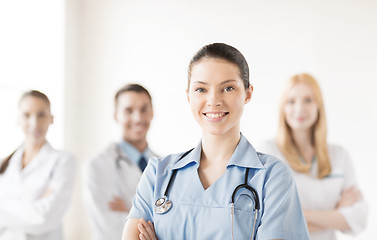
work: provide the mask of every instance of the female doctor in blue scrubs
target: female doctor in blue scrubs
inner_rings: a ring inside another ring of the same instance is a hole
[[[258,153],[240,132],[240,120],[245,104],[251,100],[253,88],[249,81],[249,69],[245,58],[238,50],[231,46],[221,43],[214,43],[202,47],[192,59],[189,66],[187,97],[194,117],[202,128],[202,139],[193,150],[185,153],[170,155],[163,158],[152,158],[149,163],[141,179],[124,229],[123,240],[134,239],[276,239],[304,240],[309,238],[305,222],[292,173],[288,166],[270,155]]]

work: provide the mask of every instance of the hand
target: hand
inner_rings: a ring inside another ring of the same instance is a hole
[[[312,233],[325,230],[325,228],[323,228],[317,225],[311,223],[307,223],[307,225],[309,233]]]
[[[361,192],[353,187],[353,186],[343,191],[343,192],[341,197],[337,204],[336,208],[339,208],[353,205],[356,202],[362,198]]]
[[[53,192],[53,190],[49,187],[48,187],[41,197],[42,198],[44,198],[50,196]]]
[[[126,206],[125,202],[120,198],[116,196],[114,196],[114,197],[109,203],[109,207],[112,211],[125,212],[129,212],[130,209]]]
[[[138,229],[140,233],[139,235],[139,239],[142,240],[157,240],[157,235],[156,237],[154,226],[152,222],[150,221],[146,222],[142,217],[139,221],[138,225]]]

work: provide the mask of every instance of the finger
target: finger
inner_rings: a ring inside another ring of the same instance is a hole
[[[154,230],[154,225],[149,219],[148,224],[150,227],[150,228]]]
[[[142,234],[147,234],[145,229],[143,225],[141,225],[143,224],[139,222],[138,225],[139,232]]]
[[[156,239],[156,235],[154,231],[153,223],[150,221],[146,222],[145,220],[143,223],[146,230],[147,230],[148,234],[148,236],[152,239]]]
[[[149,235],[151,238],[151,239],[156,240],[157,240],[157,238],[154,227],[154,225],[150,220],[147,222],[148,226],[147,230]]]
[[[147,240],[144,235],[140,233],[139,235],[139,239],[142,240]]]
[[[140,222],[138,225],[139,233],[140,231],[139,237],[140,239],[145,240],[151,240],[150,237],[149,237],[147,232],[143,225]]]
[[[140,221],[143,226],[143,227],[146,231],[147,234],[150,239],[156,239],[156,238],[153,225],[151,221],[147,221],[151,223],[147,223],[144,219],[140,219],[142,220]]]

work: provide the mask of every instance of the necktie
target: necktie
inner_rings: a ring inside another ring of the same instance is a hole
[[[146,166],[147,166],[147,162],[145,158],[143,157],[145,156],[141,156],[140,161],[139,159],[139,164],[138,165],[142,172],[143,172]]]

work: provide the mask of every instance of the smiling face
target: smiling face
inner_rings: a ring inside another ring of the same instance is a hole
[[[50,112],[50,108],[48,104],[43,99],[36,97],[31,96],[27,96],[20,101],[19,106],[19,113],[18,124],[22,129],[24,133],[26,142],[29,142],[33,144],[43,144],[46,140],[46,135],[49,127],[53,122],[53,117]]]
[[[287,99],[285,103],[284,108],[285,119],[289,127],[294,131],[309,131],[313,127],[316,122],[318,118],[318,106],[315,100],[313,92],[310,86],[304,83],[298,83],[293,86],[288,92]]]
[[[188,100],[194,117],[202,128],[203,133],[208,133],[214,135],[223,135],[229,133],[235,133],[239,134],[240,128],[240,120],[245,104],[250,101],[252,93],[252,86],[246,89],[240,76],[239,68],[234,64],[222,59],[214,58],[203,58],[194,64],[191,69],[191,75],[189,87],[187,91]]]
[[[133,145],[137,145],[146,142],[146,138],[153,116],[153,112],[151,100],[147,94],[143,92],[128,91],[119,95],[116,108],[115,117],[116,121],[122,126],[123,134],[123,139],[129,143]]]

